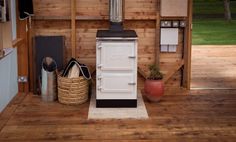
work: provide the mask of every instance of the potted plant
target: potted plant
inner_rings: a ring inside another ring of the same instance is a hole
[[[155,102],[160,101],[160,100],[164,93],[164,84],[162,80],[163,79],[163,75],[160,71],[158,67],[155,65],[150,65],[149,67],[150,73],[145,82],[144,87],[144,93],[147,98],[151,101]]]

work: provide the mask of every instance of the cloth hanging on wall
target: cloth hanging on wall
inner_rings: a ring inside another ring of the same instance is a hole
[[[34,12],[33,11],[33,1],[31,0],[18,0],[19,17],[21,21],[22,20],[23,20],[29,17],[29,16],[33,16]]]

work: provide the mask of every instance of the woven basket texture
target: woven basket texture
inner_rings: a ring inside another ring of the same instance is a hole
[[[63,77],[60,75],[58,75],[58,101],[63,104],[72,105],[76,105],[81,104],[87,101],[88,99],[88,95],[89,85],[88,80],[87,80],[82,76],[81,76],[78,78],[71,78]]]

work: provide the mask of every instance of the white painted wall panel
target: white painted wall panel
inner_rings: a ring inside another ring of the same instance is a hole
[[[17,73],[17,51],[18,50],[14,49],[13,50],[10,54],[5,57],[1,59],[0,60],[0,113],[7,105],[17,93],[18,91]]]

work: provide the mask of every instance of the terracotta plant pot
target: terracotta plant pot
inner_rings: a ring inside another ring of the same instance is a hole
[[[144,86],[144,93],[147,98],[151,101],[156,102],[160,101],[161,98],[164,94],[164,84],[162,80],[146,80]]]

